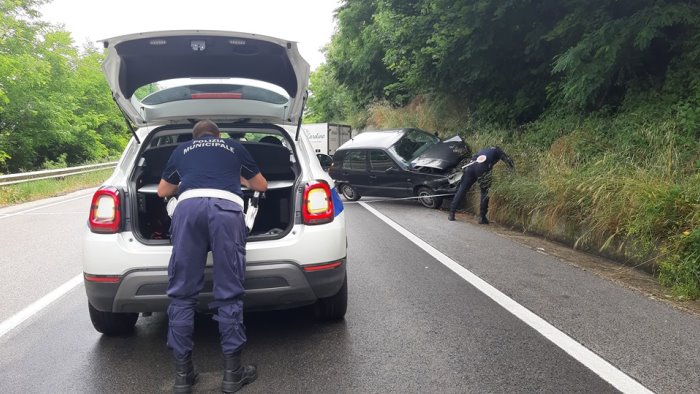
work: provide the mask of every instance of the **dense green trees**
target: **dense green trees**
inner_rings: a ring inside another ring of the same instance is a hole
[[[309,89],[312,93],[308,101],[306,110],[304,116],[304,122],[309,123],[336,122],[343,120],[347,113],[353,111],[350,107],[353,101],[349,98],[347,90],[340,85],[329,72],[329,66],[322,64],[311,74],[310,79]]]
[[[479,119],[507,124],[531,122],[552,107],[583,113],[602,109],[617,110],[631,94],[668,94],[678,102],[699,94],[700,78],[693,72],[700,61],[700,3],[687,0],[539,0],[510,1],[473,0],[345,0],[337,13],[338,29],[327,50],[329,71],[340,84],[345,87],[356,104],[362,106],[378,100],[387,100],[396,106],[419,94],[434,94],[453,97],[472,111]]]
[[[341,92],[352,104],[343,106],[314,103],[316,118],[340,117],[356,126],[391,127],[417,126],[444,133],[459,133],[474,147],[498,143],[514,156],[518,175],[497,174],[509,179],[494,184],[492,218],[593,251],[601,251],[639,265],[650,265],[659,275],[659,279],[681,297],[700,298],[700,66],[700,2],[692,0],[344,0],[337,12],[338,28],[327,49],[327,64],[311,91]],[[318,101],[335,99],[332,94],[315,96]]]
[[[0,172],[14,172],[56,165],[76,164],[113,157],[121,151],[129,135],[125,128],[100,70],[101,54],[91,47],[80,50],[75,48],[68,32],[42,22],[35,9],[45,0],[3,0],[0,4]]]
[[[384,56],[386,49],[386,43],[382,42],[382,38],[374,21],[374,16],[377,11],[377,1],[355,1],[346,2],[338,11],[336,17],[338,25],[338,32],[334,35],[327,51],[327,61],[334,76],[342,85],[347,87],[351,96],[355,103],[362,105],[374,100],[386,97],[393,99],[395,95],[392,89],[396,79],[385,63]]]

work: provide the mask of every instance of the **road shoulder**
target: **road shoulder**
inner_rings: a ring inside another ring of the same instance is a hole
[[[653,278],[643,273],[534,237],[511,231],[495,224],[487,226],[475,224],[472,216],[461,214],[452,222],[447,221],[447,212],[427,209],[410,202],[372,203],[373,207],[483,280],[577,341],[647,387],[660,392],[696,392],[700,368],[700,318],[686,305],[678,305],[648,292],[654,290]]]
[[[671,294],[670,289],[664,287],[659,284],[657,279],[648,273],[630,266],[606,258],[581,251],[537,235],[522,232],[493,222],[487,226],[479,225],[477,217],[470,214],[458,213],[457,220],[477,226],[486,231],[491,232],[525,246],[538,253],[555,257],[563,262],[611,281],[622,287],[636,291],[651,299],[661,301],[677,309],[700,317],[700,300],[690,301],[679,300]]]

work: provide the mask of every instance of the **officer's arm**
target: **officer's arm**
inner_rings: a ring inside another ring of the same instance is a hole
[[[514,170],[514,163],[510,157],[504,152],[503,153],[501,159],[509,166],[511,170]]]
[[[496,147],[499,158],[501,160],[509,166],[511,170],[514,170],[514,163],[510,157],[499,147]]]
[[[257,173],[256,175],[249,179],[245,179],[242,175],[241,178],[241,184],[247,187],[252,190],[262,192],[266,191],[268,186],[267,181],[261,173]]]
[[[168,197],[173,196],[177,194],[178,186],[179,185],[172,184],[165,180],[166,179],[161,179],[161,180],[158,186],[157,193],[159,197]]]

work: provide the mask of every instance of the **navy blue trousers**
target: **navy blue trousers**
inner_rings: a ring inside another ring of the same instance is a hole
[[[485,219],[488,211],[489,197],[489,191],[492,181],[492,175],[490,170],[485,171],[475,165],[471,165],[463,170],[463,175],[457,190],[452,200],[450,207],[450,212],[455,212],[468,191],[478,179],[480,188],[480,216]]]
[[[232,355],[242,347],[246,341],[245,328],[243,324],[243,298],[244,292],[246,231],[242,209],[239,205],[227,200],[212,198],[191,198],[179,202],[172,219],[171,228],[171,238],[173,249],[168,268],[169,282],[167,293],[171,300],[168,310],[169,324],[167,344],[176,358],[181,360],[190,357],[193,349],[194,314],[199,294],[203,287],[205,266],[208,252],[212,251],[213,263],[213,291],[214,301],[208,307],[218,309],[214,319],[218,321],[221,344],[224,355]]]

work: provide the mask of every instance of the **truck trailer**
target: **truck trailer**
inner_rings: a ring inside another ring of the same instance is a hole
[[[344,143],[352,138],[351,126],[347,125],[328,123],[317,123],[313,124],[305,124],[301,126],[305,131],[314,149],[315,153],[319,154],[333,155],[336,149]]]

